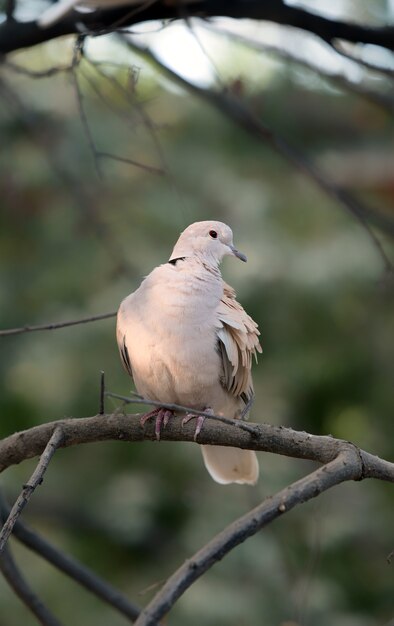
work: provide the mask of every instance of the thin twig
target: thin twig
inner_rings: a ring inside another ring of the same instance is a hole
[[[99,414],[102,415],[105,413],[105,372],[101,370],[100,375],[100,397],[99,410]]]
[[[96,158],[105,158],[124,163],[129,164],[153,174],[160,175],[165,175],[166,173],[165,169],[145,164],[130,158],[118,156],[112,153],[96,150]],[[114,107],[103,94],[97,86],[90,75],[86,73],[80,68],[80,71],[86,81],[94,92],[100,99],[103,102],[109,107],[112,112],[119,115],[119,111]],[[97,64],[88,59],[85,54],[84,59],[90,63],[99,74],[109,81],[110,78],[106,73],[101,71],[97,66]],[[129,123],[130,119],[129,116],[125,114],[124,116]]]
[[[340,452],[337,458],[274,495],[265,499],[260,505],[231,524],[210,541],[200,550],[183,564],[168,580],[148,605],[142,611],[134,626],[152,626],[168,613],[179,597],[200,577],[210,568],[219,561],[235,547],[279,517],[299,504],[303,503],[319,495],[323,492],[347,480],[356,480],[363,474],[359,456],[351,445],[349,448]]]
[[[367,100],[373,104],[380,107],[391,115],[394,113],[394,99],[386,94],[370,89],[361,83],[349,80],[346,76],[340,73],[329,72],[306,59],[293,55],[288,51],[278,46],[265,44],[251,39],[235,32],[209,25],[204,24],[209,31],[226,37],[244,46],[251,48],[256,51],[276,56],[282,60],[306,69],[316,74],[321,78],[332,83],[339,88],[355,94]],[[357,58],[353,60],[357,63]]]
[[[99,239],[105,247],[111,260],[114,264],[116,271],[122,272],[130,278],[132,274],[129,262],[122,254],[120,247],[107,223],[103,220],[97,200],[97,193],[94,199],[82,184],[80,178],[76,179],[71,172],[69,166],[53,147],[53,142],[48,142],[47,138],[50,133],[42,132],[41,121],[38,125],[36,117],[32,111],[19,96],[17,92],[0,76],[0,91],[3,96],[13,115],[18,114],[18,123],[22,125],[27,134],[44,154],[50,166],[60,180],[67,193],[72,195],[73,202],[89,225],[89,230],[93,228]],[[79,61],[77,57],[73,63]]]
[[[114,154],[101,151],[96,151],[96,156],[98,159],[103,158],[109,159],[120,162],[132,165],[153,174],[161,175],[165,175],[166,173],[164,169],[159,168],[142,163],[128,158],[115,155]]]
[[[144,398],[135,393],[133,398],[110,392],[106,392],[105,396],[123,400],[124,405],[131,404],[143,404],[167,409],[173,411],[192,414],[198,417],[200,416],[209,419],[213,419],[228,425],[237,427],[250,433],[254,433],[255,429],[253,425],[246,423],[240,419],[232,419],[222,416],[213,414],[207,411],[201,411],[184,406],[173,403],[164,403]]]
[[[93,161],[94,165],[98,178],[103,179],[103,172],[100,163],[99,156],[99,152],[96,147],[94,139],[92,134],[87,116],[85,110],[83,99],[83,95],[80,87],[79,82],[77,71],[75,67],[73,67],[72,74],[75,91],[76,95],[79,114],[82,124],[84,128],[89,147],[93,157]]]
[[[11,554],[10,550],[6,548],[0,557],[0,569],[5,579],[18,597],[37,619],[42,626],[61,626],[61,622],[54,616],[40,599],[33,591],[23,576],[16,564]]]
[[[139,607],[132,603],[119,591],[76,559],[63,552],[37,533],[19,519],[15,525],[13,534],[17,540],[40,556],[86,589],[100,599],[105,602],[133,622],[138,616],[140,611]],[[9,513],[9,507],[6,506],[4,499],[0,497],[0,510],[5,518]]]
[[[330,180],[312,163],[296,149],[288,144],[285,140],[262,123],[243,101],[230,92],[219,92],[204,88],[188,81],[160,61],[151,50],[132,42],[128,39],[124,39],[130,49],[139,54],[169,78],[182,86],[188,91],[208,102],[256,139],[262,140],[294,166],[310,178],[329,196],[341,205],[352,215],[357,219],[367,234],[382,260],[386,271],[391,274],[394,268],[381,243],[368,223],[366,216],[370,210],[350,193],[339,187]]]
[[[345,58],[350,60],[356,64],[362,66],[371,71],[379,73],[391,79],[394,79],[394,70],[389,69],[365,60],[352,54],[346,50],[343,46],[340,41],[333,40],[330,44],[331,46],[337,53]]]
[[[61,73],[66,73],[72,71],[73,67],[72,64],[60,66],[52,66],[44,70],[32,70],[15,63],[8,60],[4,60],[2,64],[3,68],[10,70],[18,74],[34,79],[48,78]]]
[[[117,313],[115,312],[111,312],[109,313],[101,314],[79,319],[56,323],[33,325],[27,325],[22,327],[0,330],[0,337],[20,334],[28,332],[44,331],[58,329],[76,325],[83,324],[115,317]]]
[[[101,67],[108,63],[98,62],[91,59],[85,54],[85,58],[95,69],[100,75],[113,85],[131,107],[136,110],[140,117],[144,126],[151,137],[152,142],[160,159],[162,165],[162,169],[166,176],[174,192],[178,197],[181,206],[186,207],[186,202],[180,189],[175,177],[172,172],[163,150],[161,143],[157,135],[157,126],[152,120],[142,104],[139,100],[136,94],[136,83],[133,75],[133,82],[131,90],[126,89],[115,77],[107,74]],[[118,33],[120,39],[122,40],[122,35]]]
[[[41,484],[45,473],[52,457],[58,448],[62,443],[64,437],[62,428],[59,425],[54,431],[51,436],[29,481],[24,485],[22,490],[11,510],[9,515],[2,528],[0,534],[0,556],[3,551],[8,539],[19,516],[33,494],[37,486]]]

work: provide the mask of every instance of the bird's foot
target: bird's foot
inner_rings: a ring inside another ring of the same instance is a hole
[[[201,431],[206,418],[206,416],[198,415],[189,413],[188,412],[182,420],[182,426],[183,426],[188,423],[191,419],[196,419],[196,426],[194,436],[194,441],[197,441],[197,438]],[[205,412],[214,414],[213,410],[209,407],[204,410],[204,412]]]
[[[146,422],[150,419],[154,417],[156,418],[155,423],[155,434],[158,441],[160,440],[161,430],[166,427],[168,423],[170,418],[174,415],[172,411],[161,407],[159,407],[143,415],[140,420],[141,426],[144,426]]]

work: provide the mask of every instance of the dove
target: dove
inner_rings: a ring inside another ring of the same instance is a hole
[[[219,266],[224,256],[232,256],[246,262],[246,257],[234,247],[232,229],[220,221],[201,221],[190,225],[181,234],[167,262],[153,269],[137,289],[123,300],[118,309],[116,334],[121,360],[126,372],[133,378],[136,389],[144,398],[165,404],[177,404],[199,411],[205,411],[231,418],[243,418],[250,408],[254,393],[251,373],[252,359],[262,352],[257,325],[237,301],[235,291],[223,281]],[[219,483],[255,484],[258,478],[259,466],[255,452],[231,447],[202,445],[201,449],[205,465],[212,478]],[[141,425],[151,418],[156,417],[156,435],[159,440],[161,430],[174,413],[163,408],[158,408],[141,417]],[[195,436],[196,441],[202,427],[203,419],[198,418]],[[190,413],[183,421],[191,419]]]

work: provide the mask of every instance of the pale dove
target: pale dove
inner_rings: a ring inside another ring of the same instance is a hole
[[[252,357],[261,350],[257,325],[236,300],[235,291],[222,280],[219,265],[225,255],[232,255],[246,262],[246,257],[233,247],[233,233],[228,225],[216,221],[203,221],[192,224],[181,233],[168,262],[154,269],[145,279],[137,290],[124,299],[119,308],[117,322],[117,339],[123,366],[133,378],[137,391],[145,398],[166,404],[172,403],[203,411],[207,410],[231,418],[240,417],[243,410],[250,405],[253,397],[253,386],[251,374]],[[253,484],[257,481],[259,468],[255,452],[236,448],[204,445],[202,451],[206,467],[215,481],[224,484],[235,482]],[[166,425],[171,412],[157,409],[141,419],[142,424],[151,416],[157,416],[156,431],[158,438],[162,424]]]

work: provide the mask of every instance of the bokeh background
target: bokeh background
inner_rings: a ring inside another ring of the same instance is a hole
[[[260,327],[264,353],[254,371],[256,400],[251,419],[348,439],[383,458],[393,458],[393,291],[377,252],[358,223],[291,166],[218,113],[172,83],[110,35],[86,42],[86,54],[100,66],[83,59],[76,74],[91,135],[98,150],[167,170],[165,177],[112,159],[100,159],[102,178],[98,177],[78,104],[75,79],[68,71],[38,80],[1,67],[0,112],[0,328],[65,320],[113,310],[155,265],[166,261],[180,231],[192,221],[215,218],[232,226],[236,244],[249,258],[247,266],[226,258],[222,272]],[[143,606],[171,572],[222,528],[263,499],[313,469],[308,462],[260,453],[261,479],[255,488],[213,484],[203,467],[198,448],[193,444],[108,442],[58,451],[43,483],[23,515],[25,520],[64,550],[77,557]],[[385,560],[393,548],[393,491],[391,485],[368,481],[343,485],[288,514],[238,548],[206,574],[180,600],[166,623],[213,626],[288,625],[383,626],[394,622],[394,569]],[[193,21],[193,31],[182,25],[148,25],[137,41],[149,42],[159,57],[189,79],[208,87],[225,85],[240,94],[264,122],[315,161],[335,181],[392,216],[394,203],[393,117],[365,100],[336,88],[315,73],[248,48]],[[114,334],[114,319],[64,329],[0,338],[0,431],[3,436],[53,419],[94,415],[98,409],[100,369],[105,371],[107,388],[126,395],[132,384],[120,366]],[[125,620],[27,550],[12,542],[17,561],[34,587],[64,623],[91,626],[120,626]],[[387,79],[363,72],[308,36],[279,27],[217,20],[214,27],[231,29],[312,60],[328,71],[342,71],[353,81],[365,80],[372,89],[387,91]],[[309,2],[337,17],[382,24],[393,20],[393,2]],[[14,54],[11,61],[35,71],[70,63],[74,39],[67,38]],[[9,626],[36,623],[4,581],[0,579],[0,623]],[[35,465],[33,460],[8,470],[2,477],[2,487],[11,502]],[[29,2],[20,8],[37,14],[44,4]],[[393,251],[388,237],[378,233],[389,255]],[[118,405],[108,399],[108,412]],[[392,62],[380,53],[379,62]]]

